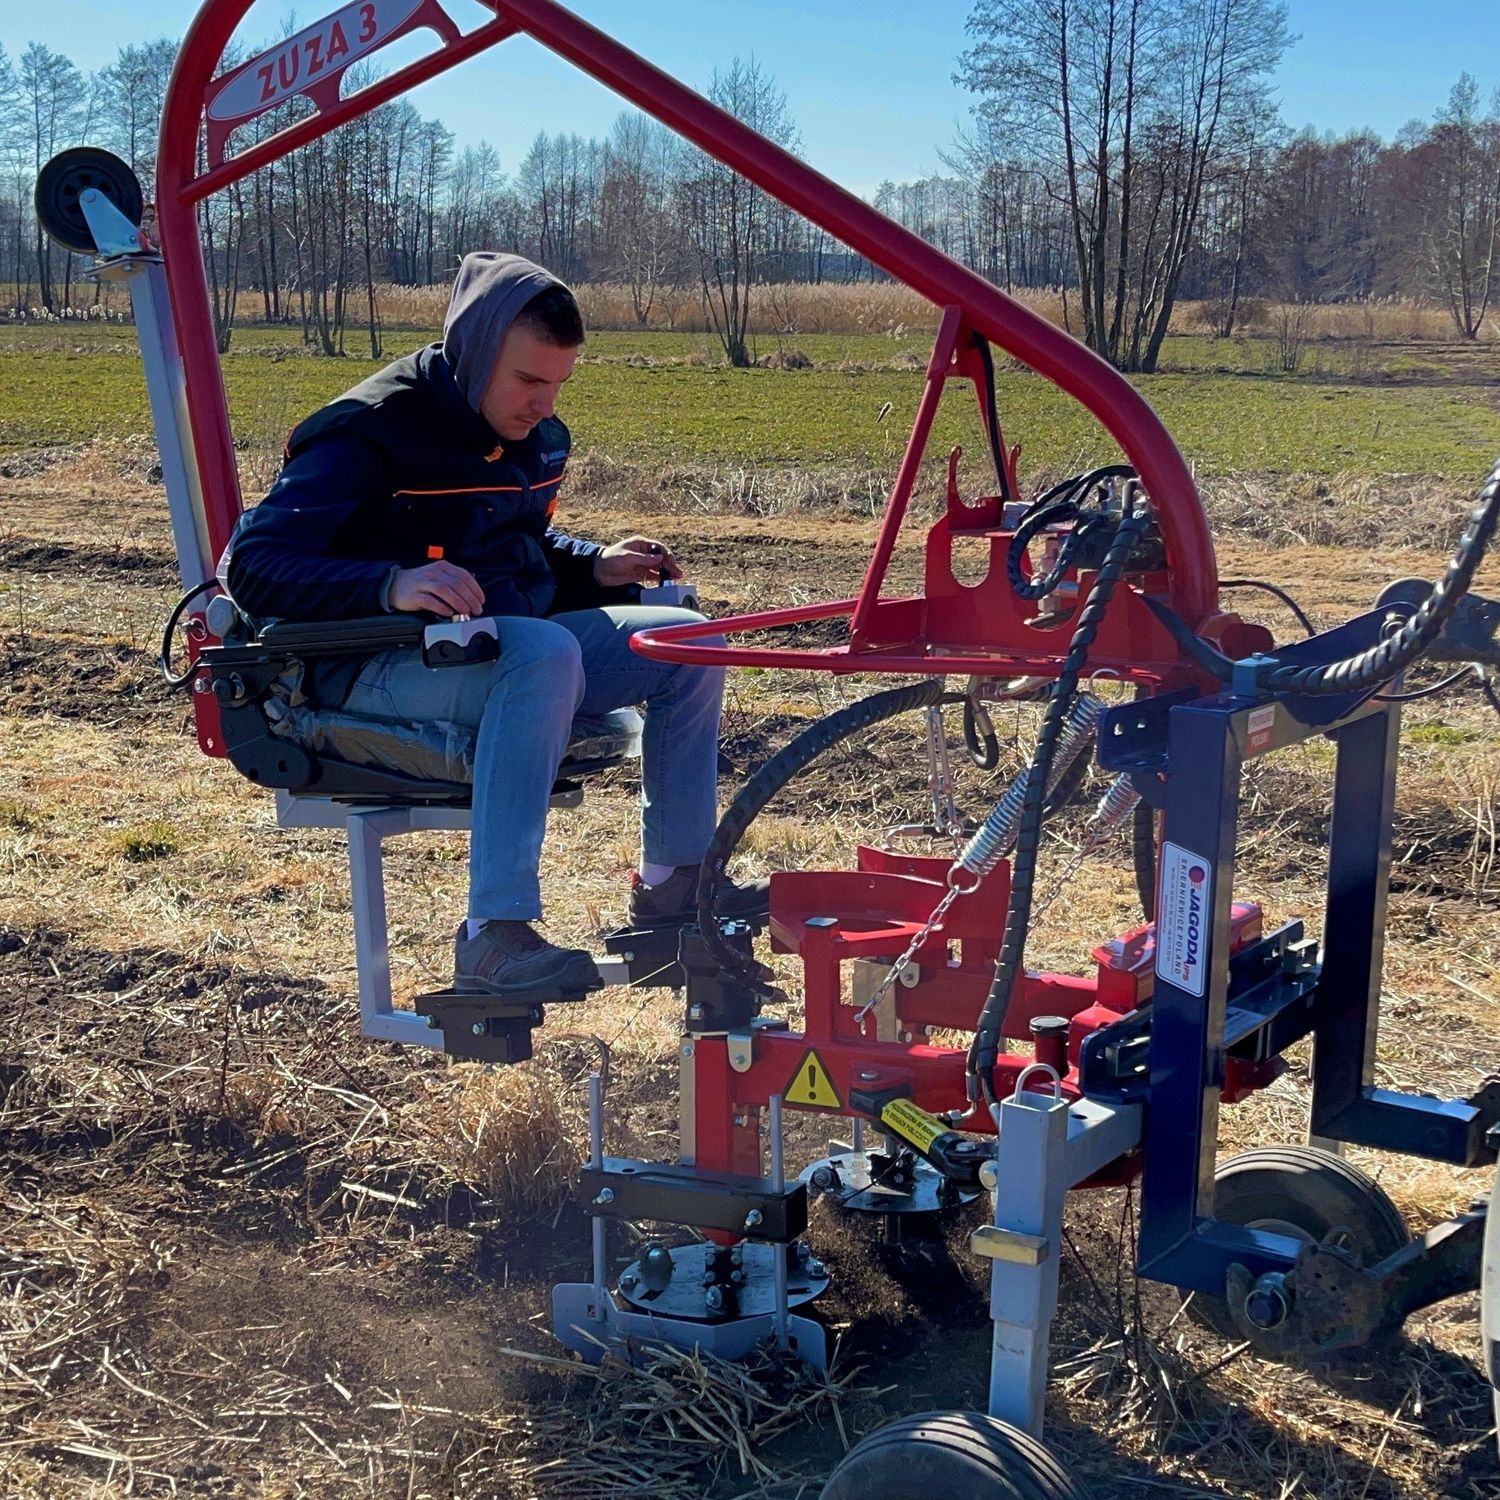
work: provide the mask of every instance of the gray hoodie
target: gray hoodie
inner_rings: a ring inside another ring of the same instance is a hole
[[[486,251],[464,255],[454,284],[444,323],[442,348],[461,394],[476,413],[496,362],[503,339],[518,314],[536,295],[566,285],[547,271],[519,255]]]

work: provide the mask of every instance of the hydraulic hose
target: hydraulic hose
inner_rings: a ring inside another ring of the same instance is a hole
[[[172,689],[185,688],[197,674],[199,664],[191,663],[180,675],[173,672],[171,662],[174,633],[187,607],[198,597],[219,585],[218,578],[210,578],[191,588],[177,601],[169,615],[164,630],[160,654],[160,669],[167,686]]]
[[[1092,487],[1114,479],[1134,479],[1135,471],[1127,465],[1107,465],[1058,483],[1034,500],[1024,513],[1008,548],[1006,558],[1007,581],[1017,597],[1030,601],[1040,600],[1053,592],[1066,574],[1080,545],[1101,526],[1112,524],[1114,519],[1105,512],[1084,513],[1081,502]],[[1060,544],[1054,565],[1044,574],[1027,579],[1020,565],[1032,541],[1050,526],[1070,521],[1078,523]]]
[[[847,706],[807,727],[760,767],[738,793],[721,818],[703,860],[698,893],[697,922],[708,949],[723,970],[748,981],[760,982],[759,965],[736,950],[723,936],[715,919],[716,897],[727,866],[748,827],[782,788],[819,756],[843,740],[897,714],[938,704],[944,697],[942,678],[931,678],[921,682],[876,693]]]
[[[1073,708],[1073,699],[1090,650],[1115,589],[1148,522],[1149,510],[1132,489],[1127,492],[1127,511],[1119,523],[1082,610],[1053,692],[1025,779],[1025,794],[1017,837],[1010,898],[1003,940],[994,978],[977,1023],[968,1058],[970,1099],[974,1100],[976,1083],[987,1107],[995,1106],[993,1072],[998,1056],[1000,1032],[1021,967],[1031,912],[1047,787],[1053,760]]]
[[[1135,884],[1146,921],[1155,921],[1157,871],[1156,810],[1143,799],[1134,806],[1132,826],[1132,857]]]
[[[1500,523],[1500,463],[1496,463],[1480,492],[1478,502],[1442,578],[1414,613],[1392,635],[1352,657],[1337,662],[1303,666],[1269,659],[1254,666],[1252,679],[1255,691],[1327,696],[1365,691],[1383,684],[1410,667],[1432,645],[1466,592]],[[1226,683],[1234,683],[1239,675],[1237,664],[1200,637],[1171,608],[1148,596],[1142,596],[1187,655],[1199,666]]]
[[[981,878],[989,874],[1015,846],[1029,780],[1026,775],[1017,778],[958,856],[956,863],[968,873]],[[1050,762],[1047,780],[1047,796],[1053,797],[1084,750],[1093,743],[1098,722],[1107,707],[1103,701],[1091,694],[1084,693],[1077,696],[1066,717]]]

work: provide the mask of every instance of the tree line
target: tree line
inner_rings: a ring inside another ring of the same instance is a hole
[[[1281,0],[976,0],[955,77],[973,97],[970,129],[940,154],[945,170],[918,181],[881,184],[874,205],[1004,288],[1059,287],[1086,342],[1123,369],[1154,369],[1175,303],[1185,297],[1209,303],[1218,333],[1231,334],[1251,297],[1292,304],[1394,297],[1431,301],[1448,310],[1456,335],[1478,337],[1500,289],[1500,104],[1464,73],[1431,120],[1411,122],[1389,143],[1369,133],[1292,135],[1268,100],[1275,68],[1291,41]],[[746,331],[757,286],[879,277],[867,262],[643,115],[623,111],[605,139],[542,132],[509,171],[489,143],[465,144],[402,98],[382,106],[215,196],[199,215],[221,349],[245,312],[298,328],[311,348],[337,355],[351,338],[383,352],[378,284],[431,285],[445,280],[470,248],[516,249],[574,282],[607,281],[627,288],[635,320],[648,327],[665,292],[693,288],[733,364],[750,362]],[[75,258],[46,243],[30,203],[36,171],[59,149],[85,141],[115,150],[151,188],[156,127],[176,45],[165,39],[126,49],[92,76],[37,42],[12,61],[0,48],[0,283],[11,311],[76,309],[94,297]],[[713,74],[709,96],[779,144],[798,149],[796,120],[775,78],[752,56]],[[241,129],[235,147],[274,133],[309,108],[295,99]],[[351,69],[345,91],[374,76]]]

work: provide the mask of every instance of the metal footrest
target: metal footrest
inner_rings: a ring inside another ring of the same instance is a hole
[[[445,990],[417,996],[412,1004],[417,1014],[425,1017],[429,1027],[441,1031],[444,1052],[458,1059],[503,1064],[523,1062],[533,1056],[532,1031],[545,1020],[545,1004],[580,1002],[597,987],[565,994],[554,988],[511,997]]]

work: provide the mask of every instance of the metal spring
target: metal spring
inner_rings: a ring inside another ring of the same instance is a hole
[[[1090,819],[1089,826],[1090,833],[1102,836],[1120,827],[1133,811],[1141,797],[1128,774],[1122,773],[1114,778],[1098,803]]]
[[[972,837],[956,861],[967,873],[981,877],[989,874],[1014,848],[1026,793],[1027,776],[1023,773],[1014,782],[994,808],[984,824]],[[1099,720],[1106,708],[1104,701],[1089,693],[1080,693],[1069,713],[1054,754],[1047,789],[1049,794],[1055,789],[1078,756],[1092,741]]]

